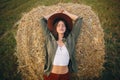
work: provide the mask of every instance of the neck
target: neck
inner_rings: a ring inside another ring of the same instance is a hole
[[[64,35],[65,34],[58,34],[58,41],[61,41],[63,39]]]

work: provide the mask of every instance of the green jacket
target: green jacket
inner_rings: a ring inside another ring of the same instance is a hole
[[[47,24],[47,20],[44,18],[43,18],[39,21],[41,22],[43,31],[46,37],[45,50],[46,48],[46,59],[44,67],[44,73],[47,75],[49,75],[51,71],[52,67],[52,62],[53,62],[56,51],[58,45],[54,37],[50,31],[48,29]],[[75,58],[75,46],[77,39],[78,36],[80,32],[80,30],[82,26],[82,17],[81,19],[80,17],[76,19],[71,32],[70,33],[67,38],[63,38],[63,41],[68,50],[70,56],[70,60],[68,65],[70,73],[71,72],[77,72],[77,68],[78,70]]]

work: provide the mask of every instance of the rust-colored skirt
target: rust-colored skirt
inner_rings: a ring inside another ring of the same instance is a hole
[[[69,72],[65,74],[60,74],[50,73],[50,75],[49,76],[43,75],[44,79],[45,80],[70,80],[70,73]]]

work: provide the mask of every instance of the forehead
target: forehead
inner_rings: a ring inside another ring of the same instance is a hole
[[[58,24],[64,24],[64,21],[60,20],[59,22],[58,20]]]

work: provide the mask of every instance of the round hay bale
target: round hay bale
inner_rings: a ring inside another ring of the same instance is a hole
[[[45,38],[41,27],[40,20],[43,15],[46,15],[51,13],[55,10],[61,7],[61,6],[68,11],[81,17],[83,17],[83,22],[81,32],[78,38],[76,48],[76,60],[78,64],[78,73],[74,74],[72,74],[72,80],[86,79],[90,79],[89,80],[100,76],[101,72],[104,68],[103,67],[105,51],[104,47],[104,35],[103,30],[101,27],[98,16],[93,12],[90,6],[87,6],[82,4],[64,3],[58,3],[60,4],[49,6],[40,6],[31,10],[30,12],[26,13],[23,14],[23,17],[15,24],[18,24],[18,29],[16,37],[17,45],[17,53],[14,54],[18,57],[18,62],[19,64],[18,69],[22,74],[23,80],[42,80],[43,71],[44,67],[45,57],[45,52],[44,45]]]

